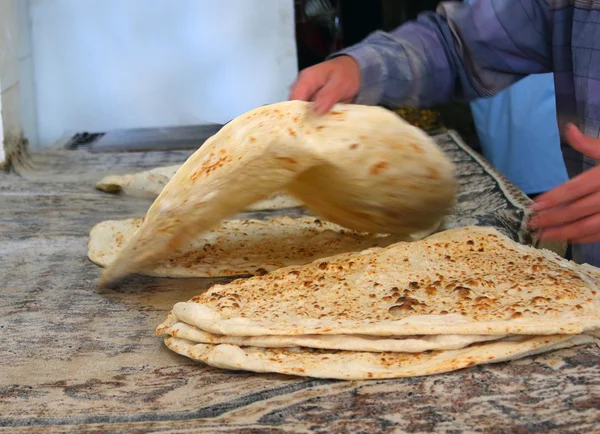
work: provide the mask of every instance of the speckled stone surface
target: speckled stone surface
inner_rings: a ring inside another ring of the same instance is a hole
[[[108,173],[125,173],[183,161],[190,153],[180,152],[137,154],[90,154],[85,151],[50,150],[34,155],[18,168],[19,174],[0,174],[0,432],[191,432],[254,433],[337,432],[360,433],[383,432],[548,432],[600,432],[600,348],[591,344],[510,363],[476,367],[448,374],[391,381],[341,382],[224,371],[198,364],[168,351],[152,332],[175,302],[189,299],[215,283],[214,279],[171,279],[135,278],[117,290],[99,290],[94,286],[100,270],[86,258],[89,229],[102,220],[142,216],[151,202],[144,200],[95,192],[93,183]],[[536,242],[521,226],[526,200],[507,185],[502,185],[449,134],[436,138],[459,166],[461,191],[455,212],[446,221],[448,227],[474,223],[494,225],[521,242]],[[280,213],[300,215],[301,210],[287,210]],[[252,217],[267,217],[266,213],[253,213]]]

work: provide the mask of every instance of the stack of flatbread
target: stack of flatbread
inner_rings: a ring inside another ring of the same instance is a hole
[[[276,269],[268,274],[217,286],[187,302],[177,303],[157,331],[171,350],[214,367],[338,379],[392,378],[440,373],[480,364],[501,362],[553,350],[593,342],[592,334],[600,328],[600,269],[571,263],[550,252],[518,244],[491,228],[468,227],[445,231],[416,242],[401,242],[317,260],[309,264]]]

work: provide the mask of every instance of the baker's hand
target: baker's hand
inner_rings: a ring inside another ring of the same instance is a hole
[[[294,100],[313,101],[313,109],[315,113],[321,115],[327,113],[337,102],[350,102],[354,99],[358,92],[360,87],[360,70],[356,61],[351,56],[340,56],[313,66],[301,71],[296,82],[292,88],[289,99]]]
[[[551,240],[567,240],[574,244],[590,243],[600,241],[600,165],[588,170],[569,181],[537,197],[531,209],[536,213],[529,224],[531,228],[540,232],[540,238]],[[584,136],[575,125],[569,124],[566,131],[569,144],[575,149],[594,160],[600,160],[600,140]]]

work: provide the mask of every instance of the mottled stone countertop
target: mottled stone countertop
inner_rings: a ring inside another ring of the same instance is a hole
[[[226,371],[207,367],[169,352],[152,332],[175,302],[189,299],[216,282],[212,279],[167,279],[139,278],[116,290],[99,291],[94,285],[100,270],[87,259],[87,237],[92,226],[103,220],[143,216],[150,201],[95,191],[94,184],[103,174],[137,171],[184,161],[188,152],[163,152],[128,154],[91,154],[85,151],[50,150],[34,154],[18,168],[19,174],[0,174],[0,361],[0,432],[191,432],[272,433],[319,432],[549,432],[600,432],[600,349],[594,345],[578,347],[509,363],[475,367],[447,374],[390,381],[343,382]],[[449,133],[436,138],[458,164],[462,184],[457,207],[446,223],[447,227],[469,224],[490,224],[523,242],[535,242],[522,226],[527,201],[517,190],[505,184],[460,144],[458,138]]]

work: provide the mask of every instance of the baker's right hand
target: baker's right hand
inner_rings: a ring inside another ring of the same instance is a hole
[[[305,69],[301,71],[291,91],[289,99],[313,102],[313,111],[319,115],[326,114],[337,102],[351,102],[356,96],[360,88],[360,70],[356,61],[350,56],[343,55]]]

